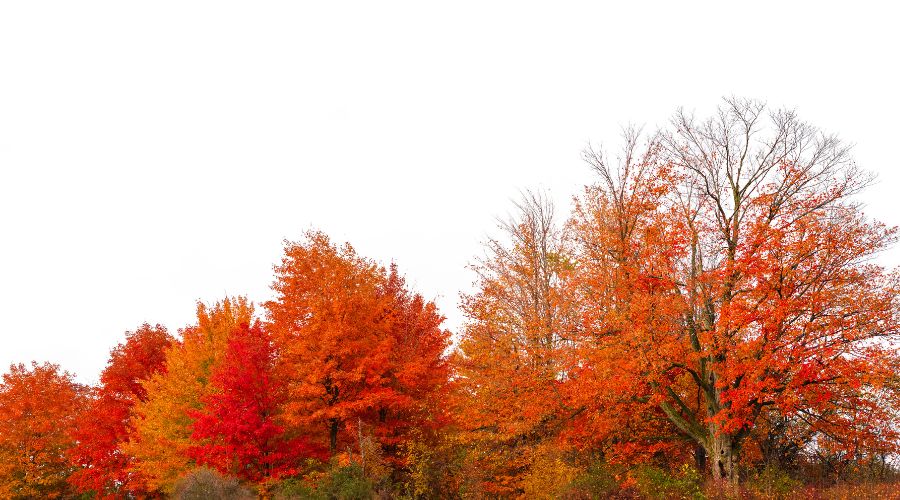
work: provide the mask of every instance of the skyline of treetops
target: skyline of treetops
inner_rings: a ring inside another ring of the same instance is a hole
[[[198,301],[195,321],[184,325],[138,324],[113,349],[96,385],[84,385],[54,361],[12,364],[0,382],[0,498],[195,498],[199,491],[225,498],[615,498],[790,497],[855,483],[884,488],[900,475],[900,270],[882,267],[875,258],[894,249],[899,231],[863,214],[866,189],[875,177],[855,162],[848,145],[785,109],[770,109],[758,101],[728,97],[708,118],[678,110],[667,125],[654,131],[626,128],[616,152],[588,147],[582,155],[594,178],[563,212],[541,191],[525,191],[468,267],[473,289],[459,295],[464,324],[450,332],[437,305],[407,283],[403,262],[378,262],[315,229],[284,243],[281,260],[273,266],[272,299],[256,304],[240,293]]]

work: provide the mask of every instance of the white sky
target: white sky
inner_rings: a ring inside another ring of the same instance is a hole
[[[869,214],[893,225],[900,224],[897,142],[900,99],[898,13],[855,3],[735,2],[735,9],[716,3],[611,2],[616,4],[453,2],[437,8],[430,2],[117,2],[2,2],[0,10],[0,372],[12,362],[51,360],[76,373],[82,382],[95,382],[113,346],[144,321],[165,324],[172,332],[193,320],[196,300],[213,301],[227,294],[246,294],[255,301],[266,301],[283,238],[298,239],[313,226],[354,244],[361,254],[386,262],[394,259],[419,291],[437,300],[453,329],[461,323],[456,299],[474,278],[465,268],[521,188],[548,188],[563,208],[592,176],[578,156],[588,141],[616,147],[619,128],[630,122],[661,126],[678,106],[708,113],[723,95],[753,97],[796,108],[801,117],[854,143],[857,162],[879,174],[880,183],[866,193]],[[900,264],[900,249],[881,257],[890,265]]]

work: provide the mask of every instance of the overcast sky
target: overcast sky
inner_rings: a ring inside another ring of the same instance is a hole
[[[868,215],[899,225],[898,120],[900,115],[897,12],[850,3],[738,2],[730,9],[720,3],[644,2],[505,4],[490,2],[407,2],[117,2],[2,2],[0,12],[0,364],[50,360],[77,374],[81,382],[95,382],[113,346],[143,322],[162,323],[173,332],[193,320],[196,300],[212,302],[230,293],[265,301],[284,239],[298,239],[307,228],[319,228],[380,262],[396,261],[416,289],[439,302],[451,330],[461,325],[457,296],[474,278],[465,268],[522,188],[546,188],[563,207],[592,177],[579,155],[588,142],[616,147],[620,127],[629,123],[661,126],[679,105],[705,115],[726,95],[753,97],[796,109],[800,117],[853,143],[857,162],[879,174],[879,183],[865,194]],[[887,264],[900,264],[896,248],[881,258]]]

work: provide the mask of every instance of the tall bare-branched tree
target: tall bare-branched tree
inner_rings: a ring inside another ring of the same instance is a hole
[[[727,99],[712,117],[701,121],[682,110],[675,114],[670,127],[651,138],[646,148],[638,148],[634,133],[627,136],[625,161],[612,166],[600,154],[588,151],[587,159],[599,175],[600,183],[582,199],[573,224],[579,237],[581,280],[591,299],[584,318],[595,335],[588,349],[621,353],[624,373],[646,384],[632,386],[646,391],[634,397],[662,410],[672,425],[705,450],[714,478],[736,484],[740,450],[764,411],[776,410],[847,446],[898,445],[889,410],[877,400],[890,378],[898,332],[898,277],[871,262],[871,257],[894,242],[896,231],[865,219],[854,198],[873,178],[856,166],[845,143],[798,119],[792,111],[771,111],[755,100]]]

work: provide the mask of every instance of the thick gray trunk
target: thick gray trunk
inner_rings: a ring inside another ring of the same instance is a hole
[[[717,437],[713,431],[711,434],[710,445],[707,452],[713,480],[721,487],[728,489],[736,489],[738,482],[736,449],[731,436],[720,434]]]

